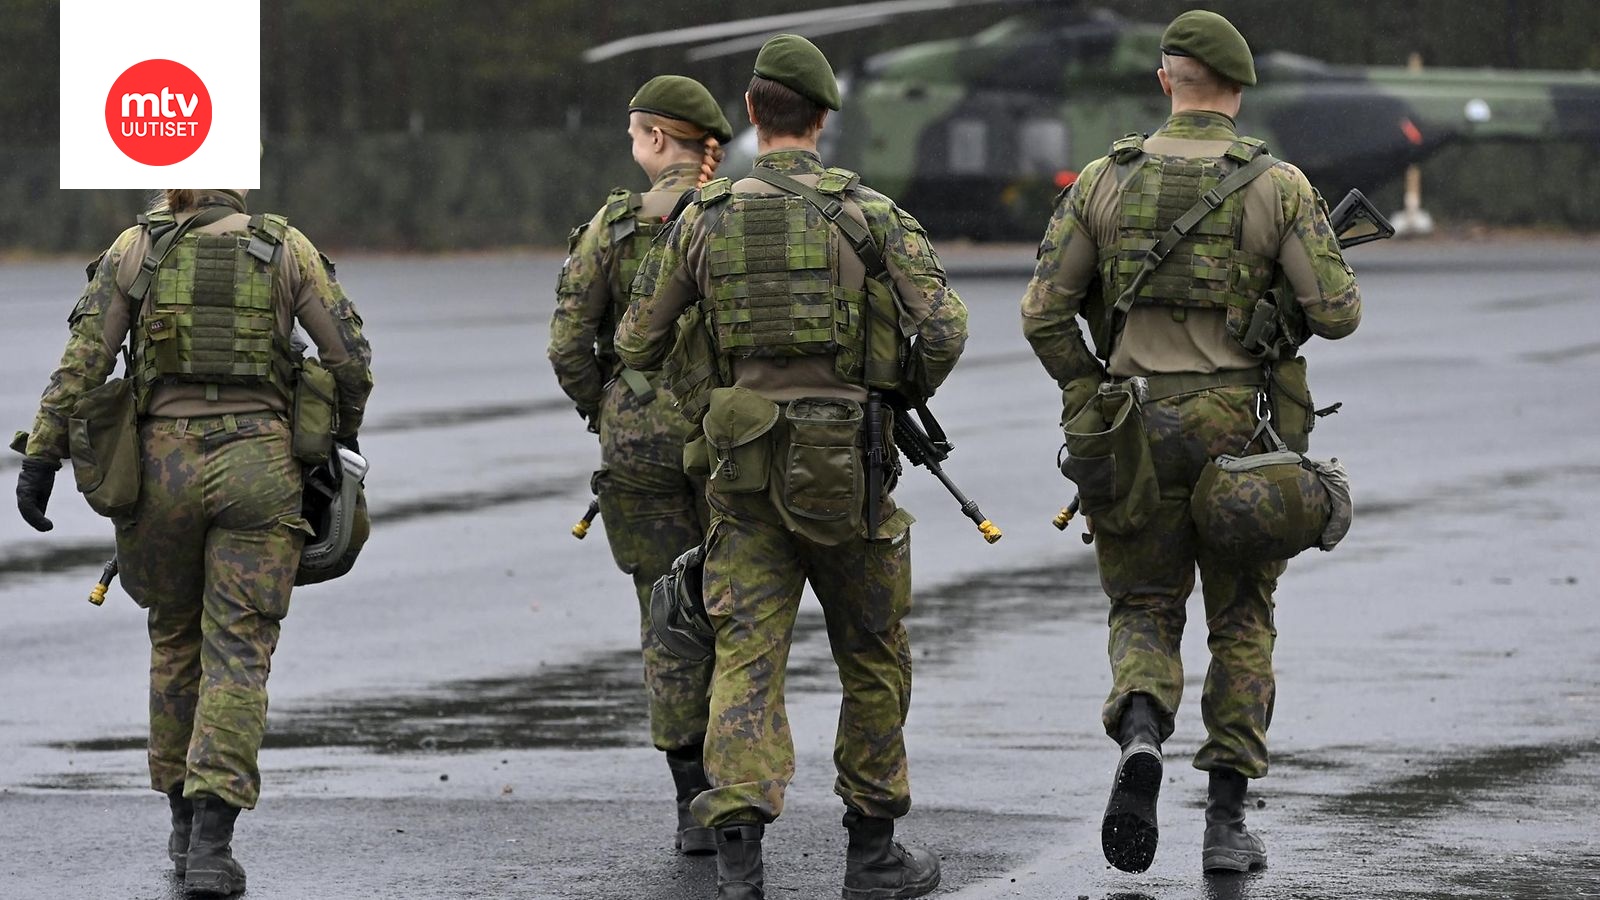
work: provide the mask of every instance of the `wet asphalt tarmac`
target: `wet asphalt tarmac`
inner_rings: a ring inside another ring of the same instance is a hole
[[[1317,404],[1345,403],[1313,436],[1316,454],[1342,457],[1354,478],[1357,524],[1336,552],[1299,558],[1281,584],[1272,774],[1254,785],[1249,825],[1267,840],[1272,867],[1251,877],[1203,878],[1198,869],[1205,776],[1186,765],[1202,736],[1197,697],[1206,659],[1198,595],[1185,645],[1187,695],[1168,754],[1160,853],[1146,874],[1110,871],[1098,851],[1098,822],[1116,753],[1098,724],[1106,688],[1105,611],[1089,548],[1048,524],[1071,487],[1055,472],[1057,393],[1022,341],[1015,310],[1032,256],[1028,249],[949,250],[953,281],[973,310],[967,359],[934,404],[958,448],[947,468],[1007,534],[988,547],[929,475],[910,472],[897,496],[916,513],[915,695],[908,731],[916,805],[899,834],[941,853],[947,898],[1075,898],[1600,897],[1600,610],[1596,503],[1600,492],[1600,242],[1518,240],[1507,243],[1438,241],[1352,250],[1367,302],[1366,322],[1351,340],[1309,347]],[[339,273],[364,314],[377,356],[378,387],[362,438],[377,529],[356,571],[341,582],[297,591],[275,661],[262,805],[241,818],[235,848],[250,872],[249,898],[523,897],[704,899],[715,893],[712,862],[673,855],[668,772],[648,743],[631,593],[599,534],[580,544],[567,531],[584,509],[596,447],[555,387],[543,357],[554,255],[447,258],[348,257]],[[83,601],[110,547],[109,527],[78,501],[64,472],[53,503],[56,531],[37,536],[8,513],[0,529],[0,898],[163,898],[179,896],[164,859],[165,803],[146,787],[143,751],[147,651],[139,610],[117,588],[103,609]],[[838,691],[815,602],[808,600],[797,629],[788,700],[800,765],[784,817],[768,831],[769,897],[837,897],[844,845],[829,770]],[[0,356],[0,424],[25,428],[63,339],[82,268],[64,261],[0,266],[7,352]]]

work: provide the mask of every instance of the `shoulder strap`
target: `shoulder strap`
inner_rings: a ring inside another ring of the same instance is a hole
[[[178,241],[193,228],[209,225],[237,212],[231,208],[224,206],[213,206],[199,212],[181,224],[176,224],[171,219],[163,220],[140,217],[142,222],[149,230],[151,238],[150,246],[140,265],[140,271],[126,293],[135,303],[133,318],[137,319],[138,311],[148,293],[153,277],[168,254]]]
[[[1146,254],[1142,266],[1127,289],[1119,296],[1110,314],[1126,314],[1146,281],[1170,253],[1195,226],[1210,213],[1221,206],[1227,197],[1243,188],[1278,162],[1271,154],[1262,152],[1252,160],[1228,175],[1175,221],[1171,227]]]
[[[868,229],[861,223],[846,214],[843,202],[837,197],[827,196],[792,178],[770,170],[757,167],[750,173],[751,177],[784,191],[797,195],[815,207],[823,216],[840,229],[864,264],[868,276],[881,281],[888,277],[887,268],[881,252]]]
[[[698,190],[697,195],[698,202],[704,206],[721,202],[732,195],[732,181],[727,178],[718,178],[707,183]]]
[[[251,237],[245,251],[264,264],[271,265],[275,260],[287,234],[287,220],[284,216],[269,214],[257,214],[250,219],[247,225]]]
[[[1144,135],[1137,133],[1131,133],[1113,143],[1108,155],[1114,167],[1116,182],[1120,188],[1125,186],[1133,173],[1141,167],[1146,157],[1143,145]]]

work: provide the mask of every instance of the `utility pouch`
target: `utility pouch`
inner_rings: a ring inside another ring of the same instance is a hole
[[[1062,473],[1077,484],[1082,511],[1093,518],[1095,530],[1117,535],[1135,534],[1144,526],[1159,498],[1159,487],[1142,421],[1141,405],[1131,383],[1102,385],[1099,393],[1064,427],[1067,456],[1061,464]]]
[[[69,449],[76,485],[94,511],[103,516],[118,518],[132,515],[140,496],[142,471],[134,382],[129,378],[118,378],[84,393],[74,407],[68,420]]]
[[[1292,358],[1271,363],[1267,392],[1273,426],[1288,449],[1301,454],[1309,451],[1309,435],[1315,424],[1315,410],[1308,384],[1305,357]]]
[[[301,361],[293,391],[292,406],[292,453],[299,461],[308,465],[319,465],[328,461],[332,448],[337,416],[337,386],[334,376],[315,358],[306,358]]]
[[[706,415],[712,390],[720,383],[718,359],[705,319],[705,312],[698,304],[688,308],[678,319],[675,326],[676,338],[663,364],[664,380],[680,413],[693,424],[699,425]]]
[[[805,398],[790,401],[784,409],[786,448],[782,469],[783,503],[796,516],[819,521],[860,523],[865,495],[865,470],[861,445],[864,413],[861,404],[853,400],[833,398]]]
[[[706,440],[711,450],[711,472],[707,482],[711,489],[725,493],[751,493],[765,490],[769,483],[773,446],[771,432],[779,417],[779,406],[754,392],[740,387],[712,389],[703,425]]]

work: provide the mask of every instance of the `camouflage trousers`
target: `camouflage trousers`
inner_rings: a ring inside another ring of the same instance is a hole
[[[1160,499],[1147,525],[1132,537],[1096,533],[1095,542],[1102,584],[1111,601],[1109,651],[1114,686],[1102,712],[1106,732],[1116,739],[1121,718],[1133,693],[1148,694],[1160,711],[1162,740],[1170,736],[1184,685],[1180,643],[1186,620],[1185,604],[1194,587],[1196,565],[1201,576],[1210,658],[1200,702],[1207,735],[1193,762],[1201,770],[1232,769],[1252,778],[1267,774],[1266,732],[1272,716],[1275,691],[1272,656],[1276,636],[1273,595],[1283,562],[1247,565],[1213,559],[1200,547],[1189,510],[1191,491],[1206,461],[1222,453],[1241,454],[1256,428],[1254,387],[1216,389],[1145,404],[1143,412],[1155,470],[1161,486]]]
[[[265,730],[268,674],[308,526],[300,514],[303,471],[290,452],[288,425],[274,415],[149,420],[141,424],[143,480],[139,504],[132,519],[118,522],[117,543],[123,587],[147,613],[151,647],[149,764],[152,788],[164,793],[181,787],[186,797],[208,792],[237,807],[253,808],[261,792],[257,756]]]
[[[649,626],[649,602],[654,581],[669,571],[676,557],[702,540],[707,519],[702,485],[683,474],[683,441],[691,426],[673,406],[669,393],[659,388],[653,401],[646,404],[619,378],[608,387],[599,418],[603,468],[598,484],[603,527],[617,566],[633,579],[640,612],[640,637],[654,746],[665,751],[701,744],[705,736],[712,663],[683,661],[665,650],[654,637]]]
[[[910,516],[890,518],[876,542],[858,538],[827,547],[784,527],[768,494],[722,494],[709,492],[714,516],[705,559],[704,590],[708,613],[717,630],[709,728],[705,743],[705,767],[712,786],[692,803],[697,820],[712,827],[733,823],[769,823],[781,814],[785,790],[795,771],[794,749],[784,705],[786,665],[803,588],[808,581],[820,602],[843,693],[835,742],[836,792],[850,806],[872,817],[896,818],[907,814],[911,801],[903,729],[910,702],[912,671],[909,639],[902,621],[911,607]]]

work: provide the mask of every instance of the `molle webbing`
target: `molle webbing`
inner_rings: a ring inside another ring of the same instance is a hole
[[[717,343],[722,353],[735,358],[831,355],[835,353],[835,305],[848,303],[835,284],[837,267],[831,229],[818,209],[796,195],[734,196],[714,229],[708,245],[708,259]]]
[[[286,224],[280,217],[253,218],[247,235],[185,234],[165,256],[155,274],[149,308],[141,318],[135,362],[142,393],[161,381],[246,385],[269,384],[288,397],[291,365],[287,342],[279,333],[273,294],[273,268]]]
[[[1252,303],[1271,286],[1272,261],[1239,248],[1244,199],[1239,190],[1276,162],[1252,145],[1238,143],[1221,159],[1144,156],[1138,176],[1129,180],[1120,193],[1120,240],[1113,251],[1102,255],[1102,277],[1116,290],[1118,312],[1125,312],[1136,302],[1190,308],[1217,309]]]

